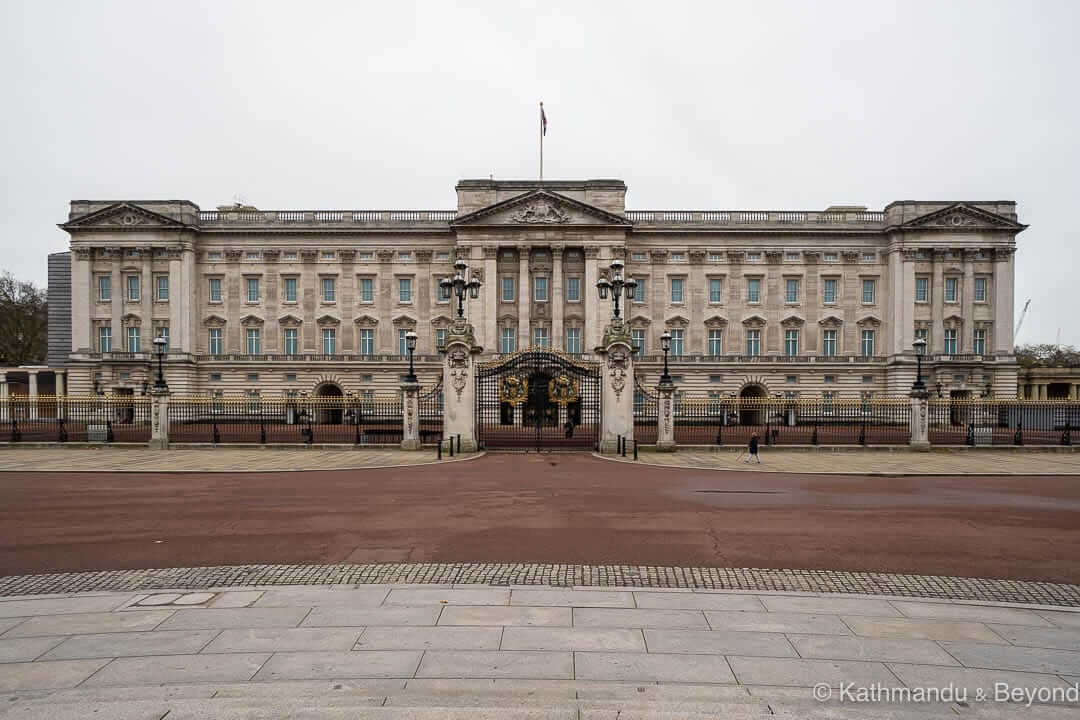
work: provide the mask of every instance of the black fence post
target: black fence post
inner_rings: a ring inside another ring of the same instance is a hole
[[[1014,437],[1014,444],[1022,447],[1023,443],[1022,420],[1018,420],[1017,424],[1017,428]]]
[[[636,438],[634,440],[634,445],[633,458],[636,462],[638,459],[638,442]]]
[[[13,413],[11,420],[12,429],[11,434],[12,442],[20,442],[22,438],[21,432],[18,427],[17,419],[15,418]],[[12,408],[12,412],[14,413],[14,408]]]
[[[969,422],[968,426],[966,442],[967,445],[973,447],[975,446],[974,422]]]
[[[114,442],[114,434],[111,420],[107,420],[106,425],[106,442],[110,443]]]
[[[212,442],[216,445],[220,443],[220,436],[215,414],[212,418]]]
[[[815,446],[819,444],[818,429],[819,420],[816,416],[813,424],[813,428],[811,440],[811,444]]]
[[[442,459],[442,449],[443,439],[441,436],[437,445],[437,459],[440,460]]]
[[[1065,429],[1062,436],[1062,446],[1071,446],[1071,421],[1067,420],[1066,424]]]
[[[455,453],[454,452],[454,439],[452,435],[448,441],[448,446],[450,457],[454,457]]]
[[[765,443],[767,447],[772,445],[771,438],[770,425],[771,419],[769,413],[770,409],[766,403],[763,411],[765,415],[765,421],[766,419],[765,428]]]
[[[859,440],[859,444],[865,447],[867,443],[866,432],[866,412],[860,409],[861,415],[862,415],[861,422]]]
[[[266,444],[266,438],[265,419],[262,413],[262,409],[260,404],[260,443],[264,445]]]
[[[461,449],[461,436],[462,435],[458,434],[456,435],[457,441],[457,453],[459,453],[460,455]]]
[[[58,420],[59,427],[58,436],[58,442],[62,443],[67,442],[68,436],[65,425],[65,421],[63,417],[60,417]]]

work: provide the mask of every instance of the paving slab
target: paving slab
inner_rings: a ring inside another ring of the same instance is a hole
[[[64,637],[40,636],[41,637],[6,638],[0,638],[0,663],[32,662],[63,641]]]
[[[915,618],[950,619],[989,623],[1020,625],[1051,626],[1049,622],[1034,611],[1026,609],[985,605],[973,605],[950,603],[932,603],[896,600],[892,602],[893,606],[905,616]]]
[[[771,657],[797,657],[796,652],[783,634],[757,632],[674,630],[646,629],[644,633],[649,653],[674,653],[764,656]]]
[[[1052,674],[1027,673],[995,669],[976,669],[893,663],[888,666],[906,686],[924,688],[945,688],[950,687],[966,690],[970,695],[979,690],[992,694],[996,683],[1004,683],[1011,687],[1032,689],[1045,688],[1068,688],[1067,682]]]
[[[212,698],[223,685],[216,683],[191,683],[185,684],[146,685],[124,687],[120,686],[80,687],[53,691],[47,696],[35,701],[40,704],[63,703],[123,702],[145,700],[166,700],[174,698]],[[243,683],[247,688],[252,686],[248,683]]]
[[[253,603],[253,607],[332,607],[337,606],[360,607],[376,607],[382,604],[390,590],[385,586],[361,587],[344,592],[325,586],[297,587],[273,588],[263,591],[262,596]]]
[[[501,649],[506,650],[563,651],[608,651],[645,652],[646,648],[641,629],[573,627],[566,628],[508,627],[503,630]]]
[[[209,605],[210,608],[238,608],[249,607],[263,596],[263,591],[230,591],[220,593]]]
[[[871,637],[890,637],[947,641],[963,641],[997,643],[1007,642],[989,626],[978,622],[944,620],[896,618],[885,618],[862,616],[843,616],[842,620],[856,635]]]
[[[613,591],[516,588],[512,590],[510,605],[537,606],[585,607],[612,608],[635,608],[634,593]]]
[[[802,658],[845,660],[861,660],[926,664],[933,665],[960,665],[957,661],[934,641],[921,639],[849,637],[830,635],[788,635],[789,639]]]
[[[329,607],[315,607],[301,624],[305,627],[334,627],[353,626],[357,627],[376,626],[434,626],[443,609],[440,605],[432,607],[381,607],[377,608]]]
[[[73,687],[81,683],[108,663],[106,659],[11,663],[0,664],[0,692],[23,690],[66,688]]]
[[[503,631],[502,627],[469,627],[440,626],[436,627],[389,627],[367,628],[360,636],[355,645],[356,650],[498,650]]]
[[[360,694],[378,696],[402,690],[407,682],[403,679],[377,679],[365,678],[333,679],[261,681],[257,678],[251,682],[241,683],[219,683],[214,685],[215,691],[213,697],[249,697],[255,694],[262,697],[282,696],[287,697],[325,697],[337,694]]]
[[[823,683],[836,688],[841,683],[854,683],[859,687],[878,683],[888,686],[895,686],[896,679],[883,663],[854,661],[772,658],[737,656],[729,656],[728,660],[740,684],[793,686],[810,687]]]
[[[577,627],[666,628],[697,629],[708,630],[708,625],[702,611],[692,610],[643,609],[574,608],[573,613],[573,624]]]
[[[50,703],[46,705],[25,704],[10,708],[5,716],[5,720],[84,720],[88,717],[105,717],[109,720],[159,720],[171,712],[168,702],[157,700],[141,700],[120,703],[110,702],[96,703],[89,705],[82,703]]]
[[[300,652],[275,654],[258,673],[255,680],[356,678],[408,678],[413,676],[423,653],[416,651],[349,651],[345,652]]]
[[[452,588],[448,589],[434,588],[420,588],[392,589],[383,603],[388,606],[400,605],[405,606],[456,605],[481,606],[501,606],[510,604],[510,588],[481,587],[479,588]]]
[[[123,605],[128,599],[108,596],[97,596],[62,598],[46,599],[24,599],[0,601],[0,618],[24,617],[63,614],[109,612]]]
[[[176,611],[170,610],[149,610],[141,611],[40,616],[28,619],[5,633],[4,638],[12,637],[89,634],[119,632],[149,631],[158,627]]]
[[[21,617],[14,617],[12,618],[4,618],[0,619],[0,635],[3,635],[8,630],[23,622],[25,618]]]
[[[179,609],[157,629],[164,630],[228,629],[236,628],[296,627],[311,611],[308,607],[295,608],[283,608],[196,609]]]
[[[438,622],[439,625],[503,626],[570,626],[572,622],[572,608],[553,607],[495,606],[452,606],[444,608]]]
[[[735,678],[726,660],[723,656],[653,653],[615,653],[575,652],[574,657],[576,677],[581,679],[686,682],[735,684]]]
[[[1013,645],[1032,647],[1055,648],[1066,650],[1080,650],[1080,627],[1075,629],[1065,628],[1048,628],[1025,626],[997,625],[989,625],[990,629]]]
[[[212,630],[204,631],[170,631],[111,633],[71,636],[49,651],[42,659],[50,660],[184,654],[196,654],[213,639],[218,631]]]
[[[887,617],[897,617],[901,614],[888,600],[837,598],[813,597],[767,596],[761,596],[761,601],[770,612],[814,613],[825,614],[844,614]]]
[[[1080,628],[1080,612],[1060,611],[1041,610],[1036,613],[1043,618],[1049,621],[1054,625],[1060,627]]]
[[[712,630],[750,631],[780,633],[828,634],[851,635],[850,629],[836,615],[800,613],[769,612],[705,611],[705,616]]]
[[[574,677],[573,653],[567,652],[496,651],[427,651],[415,676],[423,678],[516,678],[539,679],[570,679]]]
[[[1080,674],[1080,652],[1075,651],[1034,647],[1014,647],[1002,645],[967,643],[943,643],[944,648],[965,666],[1042,673],[1069,674]]]
[[[637,608],[669,609],[718,610],[762,612],[766,610],[760,599],[753,595],[746,595],[715,593],[676,593],[634,592]]]
[[[319,651],[347,651],[353,647],[362,630],[361,628],[328,628],[304,627],[302,628],[265,628],[229,629],[222,631],[203,649],[203,653],[270,652]]]
[[[87,686],[156,684],[192,682],[235,681],[249,680],[270,656],[265,653],[254,654],[239,653],[226,655],[178,655],[116,658],[86,681]]]

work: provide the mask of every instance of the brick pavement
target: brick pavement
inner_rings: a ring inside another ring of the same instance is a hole
[[[103,717],[148,720],[187,718],[513,718],[545,719],[676,717],[692,720],[721,717],[856,718],[1065,718],[1077,715],[1076,685],[1080,680],[1080,611],[1059,608],[796,593],[514,586],[376,584],[227,588],[209,592],[131,592],[0,599],[0,717],[23,719]],[[846,703],[839,687],[849,683],[848,691],[888,689],[890,701]],[[1034,698],[1034,704],[996,702],[997,682]],[[906,702],[904,693],[953,692],[926,702]]]

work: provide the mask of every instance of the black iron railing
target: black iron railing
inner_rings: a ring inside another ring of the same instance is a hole
[[[0,442],[97,442],[108,443],[115,442],[144,443],[150,440],[150,399],[144,396],[39,396],[34,398],[15,396],[0,400]]]

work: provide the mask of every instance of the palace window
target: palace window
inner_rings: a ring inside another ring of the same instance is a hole
[[[717,252],[707,252],[707,260],[710,262],[721,262],[722,258],[721,253]]]
[[[534,302],[547,302],[548,298],[548,278],[540,276],[534,278]]]
[[[373,251],[361,251],[357,253],[357,259],[361,261],[369,261],[374,260],[375,256]]]
[[[98,275],[98,298],[100,302],[106,302],[111,301],[111,277],[108,275]]]
[[[636,303],[645,303],[646,283],[646,278],[634,278],[637,280],[637,284],[634,290],[633,301]]]
[[[875,300],[875,281],[872,279],[864,279],[862,282],[862,300],[863,304],[873,304]]]
[[[334,355],[336,352],[336,329],[332,328],[322,328],[322,350],[324,355]]]
[[[576,354],[581,354],[581,332],[580,328],[572,327],[566,329],[566,337],[565,348],[567,353]]]
[[[647,253],[643,252],[632,252],[632,260],[636,262],[643,262],[647,260]]]
[[[411,252],[407,251],[403,251],[398,253],[398,259],[401,261],[409,261],[413,258]]]
[[[799,331],[796,329],[787,329],[785,332],[785,355],[790,356],[797,356],[799,348]]]
[[[834,357],[837,353],[837,331],[834,329],[827,329],[823,331],[823,355],[827,357]]]
[[[435,332],[436,350],[442,350],[445,348],[448,332],[446,328],[437,328]]]
[[[435,278],[437,290],[437,298],[438,302],[449,302],[451,295],[451,288],[442,284],[443,279],[447,279],[446,276],[436,276]]]
[[[434,256],[436,261],[449,261],[449,251],[437,251]]]
[[[359,278],[359,298],[361,303],[372,303],[374,300],[374,278]]]
[[[639,355],[644,353],[645,349],[645,336],[646,334],[644,329],[635,328],[631,330],[632,347]]]
[[[298,330],[295,328],[285,328],[283,331],[283,344],[284,354],[289,355],[298,355]]]
[[[760,330],[756,329],[748,329],[746,332],[746,354],[749,356],[760,356]]]
[[[747,261],[752,262],[757,262],[761,260],[761,252],[747,252],[746,257]]]
[[[824,252],[823,255],[823,260],[826,262],[838,262],[838,254],[834,252]]]
[[[785,303],[797,303],[799,295],[799,283],[798,279],[792,278],[787,278],[785,284]]]
[[[245,256],[247,260],[252,261],[256,261],[260,259],[260,253],[257,251],[248,251]]]
[[[255,277],[246,277],[247,297],[247,303],[256,303],[259,301],[260,291],[259,284],[260,286],[259,278]]]
[[[157,325],[155,333],[156,338],[161,338],[165,341],[164,348],[164,352],[169,352],[170,348],[170,338],[169,325]]]
[[[958,302],[958,278],[945,278],[945,291],[944,298],[945,302]]]
[[[929,277],[915,277],[915,302],[928,302],[929,298]]]
[[[257,328],[248,328],[246,332],[247,346],[247,355],[257,355],[261,354],[261,331]]]
[[[985,329],[975,329],[973,335],[972,352],[977,355],[985,355],[986,343],[986,333]]]
[[[721,278],[709,278],[709,303],[723,303],[723,282]]]
[[[292,277],[286,277],[284,280],[284,302],[291,303],[297,302],[298,288],[298,278]]]
[[[580,278],[576,277],[568,277],[566,280],[566,298],[567,302],[580,302]]]
[[[208,350],[210,355],[219,355],[223,354],[223,348],[222,337],[223,333],[221,328],[210,328],[208,332]]]
[[[928,344],[930,340],[929,335],[929,329],[924,327],[920,328],[914,328],[914,339],[920,339],[924,341]],[[926,350],[924,349],[923,353],[925,354]]]
[[[511,327],[502,327],[500,334],[500,353],[507,354],[515,352],[516,346],[516,336],[515,329]]]
[[[298,257],[296,251],[285,251],[282,256],[284,261],[296,261]]]
[[[824,375],[823,378],[823,382],[827,384],[835,383],[835,375]]]
[[[513,302],[515,298],[514,276],[502,276],[502,302]]]
[[[366,356],[374,355],[374,330],[369,328],[363,328],[359,330],[359,354]]]
[[[670,298],[672,303],[682,303],[684,300],[684,278],[670,278]]]
[[[684,329],[675,328],[670,330],[671,340],[670,349],[672,357],[681,357],[684,353]]]
[[[99,326],[98,331],[98,348],[99,352],[111,352],[112,335],[110,326]]]
[[[548,348],[548,329],[545,327],[535,327],[533,330],[533,346],[539,348]]]
[[[864,356],[869,357],[874,355],[875,345],[875,330],[863,330],[861,334],[861,354]]]
[[[825,278],[823,286],[823,300],[825,304],[835,304],[837,301],[837,293],[838,281],[834,278]]]
[[[218,303],[222,302],[222,297],[221,278],[208,278],[209,300],[212,303]]]
[[[322,260],[334,260],[336,255],[335,251],[322,251],[321,256]]]
[[[399,296],[399,302],[404,303],[410,303],[412,300],[412,291],[411,278],[398,278]]]
[[[876,254],[872,252],[864,252],[862,255],[863,262],[874,262],[876,259]]]
[[[957,333],[956,329],[949,328],[944,330],[944,343],[943,352],[947,355],[953,355],[957,354]]]
[[[682,252],[672,252],[670,255],[670,262],[685,262],[685,254]]]
[[[987,302],[986,284],[986,278],[982,277],[976,277],[974,280],[974,302]]]
[[[327,303],[334,303],[336,299],[336,279],[332,277],[325,277],[321,279],[322,295],[322,302]]]
[[[761,299],[761,278],[747,278],[747,303],[759,303]]]
[[[723,330],[718,328],[714,328],[708,330],[708,354],[711,356],[720,356],[723,352]]]
[[[223,253],[220,251],[213,251],[207,253],[207,261],[221,261],[223,258]]]
[[[156,287],[157,293],[155,298],[159,301],[169,301],[169,277],[166,275],[158,275],[156,278]]]
[[[127,300],[132,302],[140,300],[140,279],[138,275],[130,275],[126,277],[127,285]]]
[[[407,337],[408,329],[404,328],[398,328],[398,355],[403,357],[408,355],[407,344]]]
[[[136,326],[129,326],[127,329],[127,351],[133,353],[140,352],[140,328]]]
[[[796,252],[786,252],[785,255],[785,260],[791,262],[795,262],[799,261],[800,257],[800,253]]]

